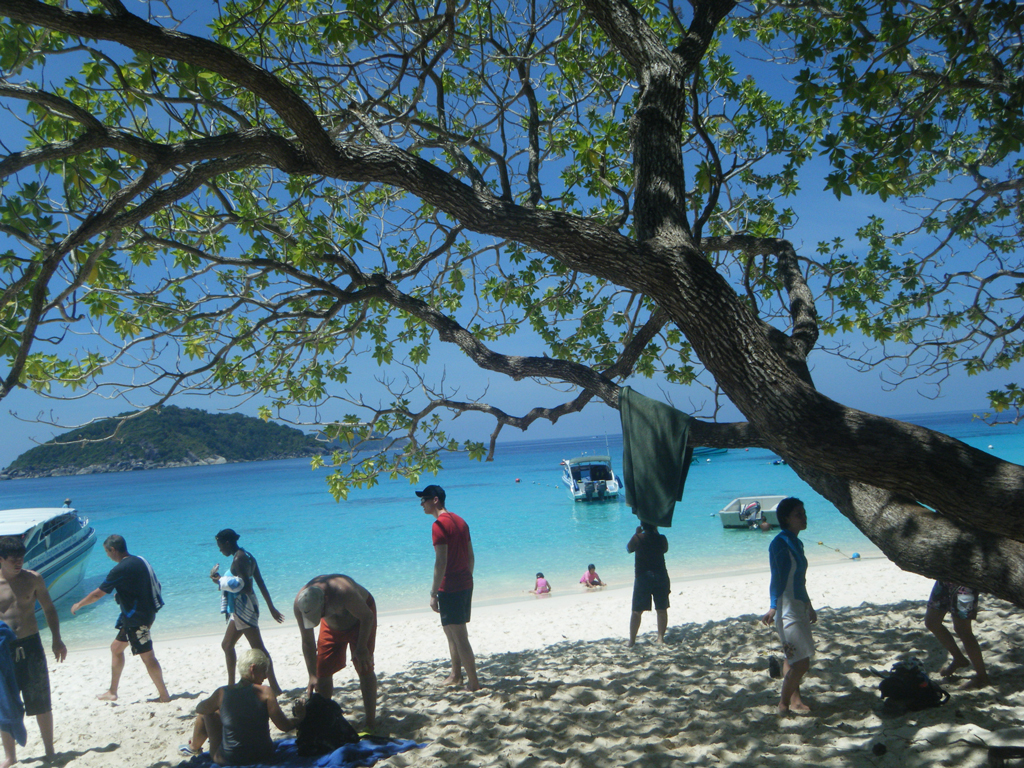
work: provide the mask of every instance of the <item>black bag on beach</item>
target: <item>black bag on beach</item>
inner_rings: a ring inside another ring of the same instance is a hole
[[[950,698],[949,694],[940,686],[929,678],[920,661],[914,657],[905,661],[901,661],[894,664],[890,672],[884,675],[878,687],[886,705],[895,704],[900,705],[907,710],[916,711],[941,705]]]
[[[343,745],[360,741],[360,737],[354,728],[343,716],[340,705],[332,699],[328,699],[314,692],[306,705],[305,716],[297,728],[296,745],[299,756],[318,756],[332,752]]]

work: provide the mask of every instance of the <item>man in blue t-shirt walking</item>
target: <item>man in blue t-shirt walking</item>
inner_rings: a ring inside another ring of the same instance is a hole
[[[122,610],[115,626],[119,631],[111,645],[112,659],[112,676],[109,690],[96,696],[99,700],[116,701],[118,685],[125,663],[124,651],[130,646],[133,654],[140,657],[156,686],[161,703],[171,701],[163,680],[162,669],[154,654],[150,628],[163,602],[160,593],[160,586],[150,565],[143,558],[129,554],[125,540],[121,535],[113,534],[104,541],[104,551],[116,564],[103,583],[71,608],[72,613],[99,600],[106,595],[116,591],[116,600]]]

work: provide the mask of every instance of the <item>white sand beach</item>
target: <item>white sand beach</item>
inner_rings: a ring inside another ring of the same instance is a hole
[[[774,766],[980,766],[986,764],[985,744],[993,732],[1018,726],[1024,717],[1024,610],[986,597],[976,627],[994,684],[981,691],[960,692],[958,679],[947,686],[953,698],[943,707],[897,716],[882,715],[873,668],[886,669],[903,655],[917,655],[937,674],[945,654],[922,624],[930,581],[901,571],[883,558],[810,565],[808,588],[818,612],[817,656],[802,691],[814,714],[780,720],[775,712],[779,683],[767,674],[767,654],[778,650],[774,632],[755,621],[767,608],[768,572],[693,581],[674,573],[667,645],[653,644],[654,615],[647,613],[636,648],[626,649],[631,590],[626,586],[587,593],[575,584],[550,597],[476,608],[469,629],[484,690],[471,694],[438,686],[447,673],[447,647],[436,616],[429,612],[381,617],[375,656],[380,688],[378,732],[428,744],[378,764],[392,766],[618,766],[641,760],[643,765]],[[173,701],[160,705],[142,663],[129,657],[115,704],[94,699],[109,683],[109,650],[70,651],[67,662],[51,665],[57,763],[75,768],[179,765],[178,746],[188,741],[195,703],[226,681],[219,635],[161,642],[159,621],[153,639]],[[287,699],[301,696],[306,679],[295,626],[267,627],[263,631]],[[355,724],[363,717],[356,677],[350,668],[336,676],[336,697]],[[30,742],[18,752],[22,764],[40,763],[43,752],[35,722],[27,722]],[[884,744],[884,756],[871,751]]]

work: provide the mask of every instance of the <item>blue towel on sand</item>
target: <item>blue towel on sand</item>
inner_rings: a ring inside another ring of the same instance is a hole
[[[4,622],[0,620],[0,730],[11,734],[19,745],[24,746],[28,737],[24,722],[24,711],[16,678],[11,646],[16,639],[14,631]]]
[[[395,739],[387,739],[368,737],[356,743],[345,745],[331,753],[317,757],[299,757],[294,739],[285,739],[276,742],[277,747],[273,763],[269,764],[280,768],[354,768],[358,766],[371,766],[379,760],[425,745],[411,740]],[[204,752],[181,764],[178,768],[214,765],[208,752]],[[253,766],[250,768],[262,768],[262,766]]]

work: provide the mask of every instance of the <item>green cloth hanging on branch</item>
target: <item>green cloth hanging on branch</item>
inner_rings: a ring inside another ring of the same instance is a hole
[[[620,390],[620,414],[623,436],[623,477],[626,501],[640,521],[661,527],[671,527],[675,503],[681,500],[694,449],[686,444],[691,417],[681,411],[637,393],[627,386]]]

